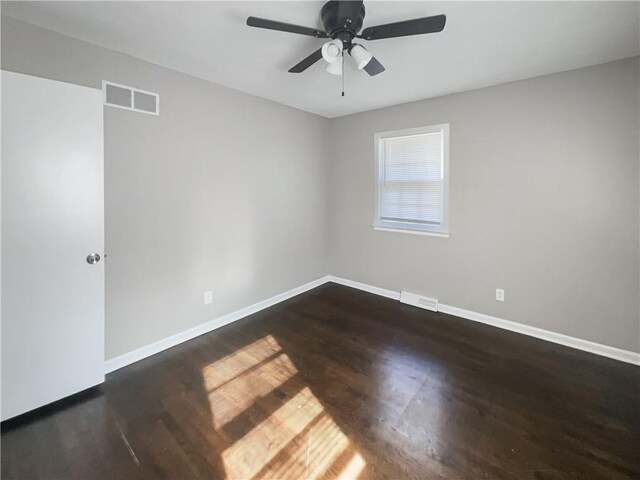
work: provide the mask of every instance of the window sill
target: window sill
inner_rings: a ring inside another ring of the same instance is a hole
[[[399,233],[403,233],[417,235],[438,237],[445,238],[449,238],[449,232],[432,232],[416,230],[406,229],[401,229],[385,227],[377,226],[374,225],[373,228],[374,230],[381,231]]]

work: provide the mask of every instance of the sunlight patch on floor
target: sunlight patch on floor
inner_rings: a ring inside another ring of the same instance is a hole
[[[322,407],[315,399],[308,388],[306,388],[289,400],[264,421],[258,425],[245,436],[223,452],[222,456],[227,472],[228,477],[245,479],[254,477],[264,467],[284,448],[300,434],[309,423],[322,413]]]
[[[243,372],[252,368],[259,363],[281,352],[282,351],[276,340],[270,335],[269,335],[219,360],[202,370],[203,377],[205,386],[208,391],[212,390],[231,380]]]
[[[351,480],[357,478],[364,468],[366,464],[364,460],[360,454],[356,453],[353,456],[344,468],[341,473],[337,476],[337,480]]]
[[[231,442],[221,455],[228,479],[286,478],[299,479],[339,478],[345,480],[357,478],[366,466],[365,461],[309,388],[297,377],[298,371],[292,361],[282,350],[275,339],[269,335],[239,350],[204,368],[202,372],[207,392],[214,426]],[[241,427],[229,430],[230,421]]]
[[[282,353],[265,363],[259,364],[256,368],[246,370],[235,378],[208,392],[209,403],[212,409],[212,415],[214,419],[214,427],[219,428],[231,421],[248,408],[258,399],[268,394],[283,384],[298,372],[286,354]],[[210,377],[215,377],[214,373],[210,373]]]

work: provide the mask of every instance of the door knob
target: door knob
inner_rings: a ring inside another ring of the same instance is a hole
[[[99,254],[95,253],[93,254],[89,254],[86,258],[87,263],[91,264],[95,264],[99,262],[101,257],[100,256]]]

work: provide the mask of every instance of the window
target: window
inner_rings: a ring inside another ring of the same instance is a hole
[[[396,230],[444,236],[448,236],[448,174],[449,124],[445,124],[413,129],[375,134],[376,170],[376,192],[374,228],[382,230]]]

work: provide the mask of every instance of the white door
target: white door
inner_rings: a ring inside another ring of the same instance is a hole
[[[1,325],[2,421],[103,382],[104,378],[104,213],[103,186],[103,110],[100,90],[4,71],[1,78],[1,176],[1,243]],[[87,257],[93,253],[101,256],[97,263],[88,263]]]

